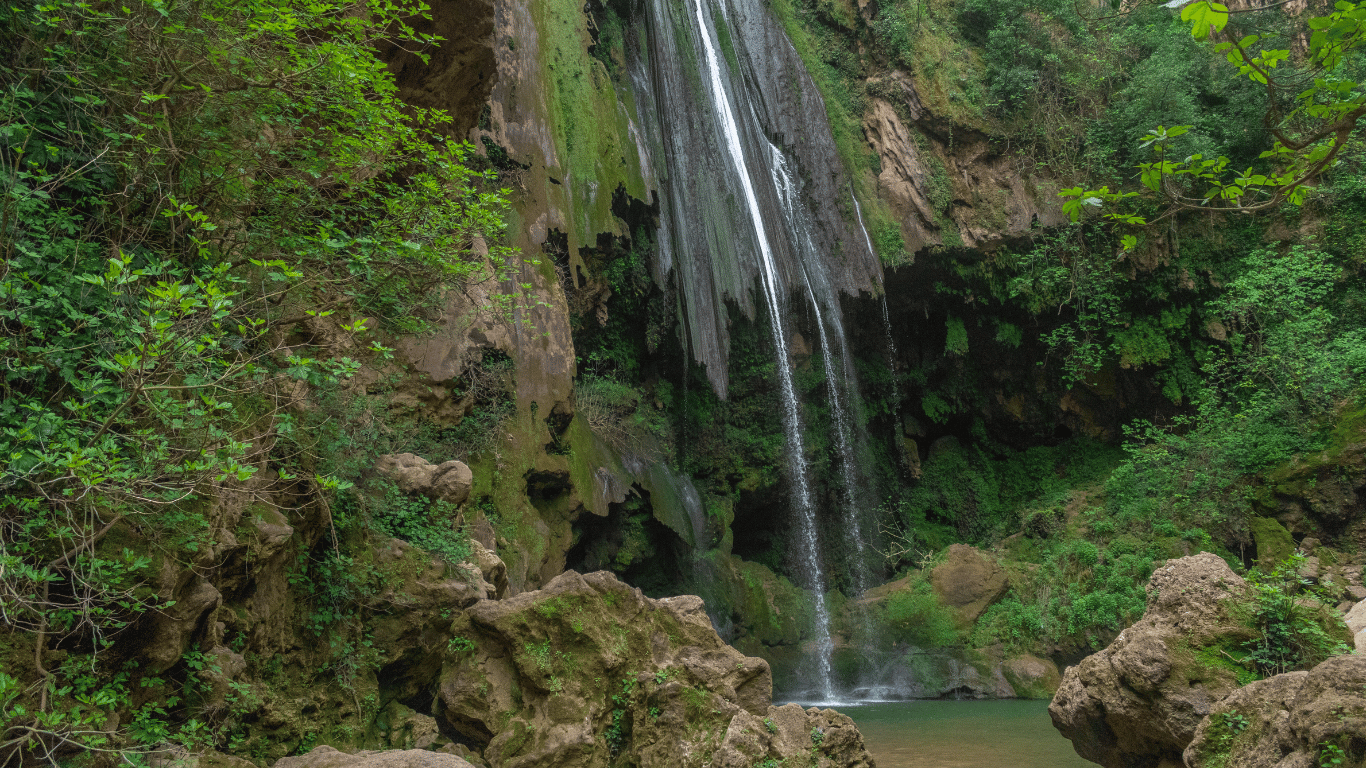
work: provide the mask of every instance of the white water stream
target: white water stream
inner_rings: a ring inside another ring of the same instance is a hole
[[[898,357],[891,326],[885,291],[881,297],[881,307],[884,326],[885,338],[888,350],[889,368],[892,374],[892,401],[895,405],[900,403],[896,372],[896,362]],[[862,216],[860,204],[851,186],[850,193],[854,206],[859,227],[869,251],[873,252],[873,247]],[[899,419],[899,413],[895,414]]]
[[[798,196],[797,184],[785,155],[770,142],[769,146],[773,176],[782,206],[801,248],[810,257],[802,259],[804,283],[815,317],[820,346],[826,368],[826,381],[841,479],[842,516],[849,541],[853,546],[856,557],[849,575],[855,593],[860,594],[872,585],[867,562],[867,546],[860,521],[859,483],[855,467],[857,459],[850,413],[850,403],[856,380],[853,364],[844,330],[837,296],[829,288],[824,275],[817,275],[817,284],[813,284],[811,270],[820,268],[821,260],[815,257],[816,249],[810,235],[810,224]],[[826,317],[821,308],[822,298],[826,298],[833,304],[828,314],[838,345],[838,370],[834,357],[836,350],[831,344],[826,329]]]

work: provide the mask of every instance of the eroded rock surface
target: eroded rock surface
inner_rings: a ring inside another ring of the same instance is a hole
[[[1221,700],[1198,729],[1184,756],[1188,768],[1215,768],[1220,765],[1241,768],[1308,768],[1322,764],[1327,744],[1344,750],[1344,764],[1357,765],[1366,748],[1366,656],[1350,655],[1328,659],[1307,672],[1290,672],[1252,683]]]
[[[404,750],[364,751],[352,755],[322,744],[302,756],[282,758],[274,763],[274,768],[474,768],[471,763],[458,755],[416,749]]]
[[[1109,768],[1153,768],[1164,765],[1181,765],[1182,755],[1201,722],[1220,700],[1238,688],[1235,671],[1228,665],[1211,664],[1199,655],[1222,642],[1242,643],[1251,633],[1229,614],[1235,602],[1244,596],[1248,586],[1217,555],[1205,553],[1168,561],[1155,571],[1148,588],[1149,600],[1144,618],[1122,632],[1110,646],[1067,669],[1049,709],[1054,725],[1071,741],[1080,756]]]

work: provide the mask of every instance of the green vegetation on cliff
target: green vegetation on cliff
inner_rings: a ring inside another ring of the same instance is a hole
[[[221,747],[234,736],[228,707],[204,704],[197,680],[209,648],[191,649],[165,633],[178,616],[177,598],[255,529],[288,531],[307,524],[280,512],[290,496],[314,523],[344,527],[325,510],[357,479],[307,414],[367,363],[381,367],[392,351],[381,342],[423,328],[445,289],[499,278],[515,257],[501,242],[505,201],[469,163],[469,148],[438,136],[446,115],[404,106],[375,48],[386,41],[421,50],[438,42],[403,22],[423,7],[318,3],[137,2],[118,6],[66,2],[0,9],[0,546],[0,729],[0,759],[62,760],[80,750],[142,750],[168,739]],[[422,538],[400,505],[374,525],[457,560],[453,542]],[[358,577],[338,561],[314,586]]]

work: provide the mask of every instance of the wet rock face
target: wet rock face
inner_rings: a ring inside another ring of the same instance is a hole
[[[1110,646],[1067,669],[1049,709],[1054,725],[1072,742],[1078,754],[1107,768],[1153,768],[1164,765],[1181,765],[1182,755],[1200,724],[1220,700],[1239,688],[1234,671],[1202,662],[1197,653],[1225,639],[1241,642],[1250,632],[1230,616],[1229,608],[1246,593],[1247,586],[1218,556],[1206,553],[1168,561],[1155,572],[1149,584],[1149,596],[1145,618],[1122,632]]]
[[[1352,655],[1331,658],[1307,672],[1290,672],[1249,684],[1221,701],[1199,727],[1184,755],[1188,768],[1215,768],[1220,765],[1241,768],[1281,768],[1319,766],[1334,746],[1342,751],[1343,765],[1357,765],[1366,752],[1366,656]]]
[[[853,721],[835,712],[771,706],[771,673],[765,660],[745,656],[718,639],[699,598],[686,596],[653,601],[604,572],[581,575],[571,571],[552,580],[545,588],[497,601],[479,601],[452,625],[433,710],[444,731],[480,747],[490,766],[605,766],[616,760],[641,766],[700,766],[710,763],[746,768],[767,760],[798,759],[825,767],[871,765]]]

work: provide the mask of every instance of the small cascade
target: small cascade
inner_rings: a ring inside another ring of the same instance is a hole
[[[889,316],[889,312],[885,292],[881,297],[881,307],[884,324],[885,339],[887,347],[889,367],[892,383],[892,398],[894,415],[899,420],[899,411],[900,399],[897,381],[897,364],[898,354],[895,343]]]
[[[900,400],[896,372],[896,364],[898,357],[891,326],[885,291],[880,298],[885,337],[888,354],[889,369],[892,373],[892,399],[895,414],[899,420],[899,406]],[[857,220],[866,245],[870,252],[874,250],[861,213],[861,206],[850,185],[850,195],[853,202]]]
[[[871,252],[875,253],[871,240],[861,213],[861,206],[856,196],[851,185],[850,190],[850,196],[853,201],[857,220],[867,248]]]

